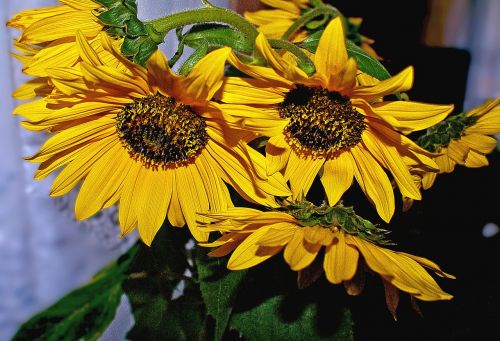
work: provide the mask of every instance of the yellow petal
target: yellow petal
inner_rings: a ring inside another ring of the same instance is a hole
[[[442,300],[447,300],[452,298],[452,296],[442,291],[435,281],[425,270],[425,269],[414,260],[407,256],[375,245],[360,239],[352,237],[351,240],[359,250],[363,256],[368,267],[393,285],[419,299],[427,301]]]
[[[184,217],[179,199],[178,190],[176,185],[179,181],[175,171],[171,175],[171,180],[173,184],[172,196],[170,204],[167,215],[170,223],[176,227],[180,227],[184,226],[186,222]]]
[[[96,37],[103,29],[102,24],[98,23],[94,14],[90,11],[73,11],[75,12],[64,13],[56,15],[37,21],[32,24],[25,30],[20,38],[20,41],[29,44],[40,44],[45,42],[52,41],[62,38],[74,36],[76,35],[77,30],[81,30],[86,37]]]
[[[325,189],[329,204],[331,206],[335,205],[340,200],[342,196],[352,184],[354,173],[353,165],[354,161],[350,153],[348,152],[340,152],[337,156],[325,162],[324,167],[323,174],[321,177],[321,181]]]
[[[359,254],[355,248],[345,243],[345,237],[343,232],[337,232],[335,236],[333,243],[327,246],[325,253],[324,263],[323,265],[327,279],[332,283],[339,284],[353,278],[357,270]]]
[[[281,251],[283,247],[280,246],[276,247],[267,247],[258,245],[259,240],[267,234],[268,228],[261,228],[249,236],[235,249],[228,262],[227,267],[231,270],[240,270],[252,267],[261,263]]]
[[[461,137],[460,140],[470,147],[472,149],[483,154],[489,154],[494,150],[498,143],[496,139],[492,137],[479,134],[469,134]]]
[[[96,162],[87,176],[81,187],[75,203],[75,219],[82,220],[89,218],[103,208],[104,204],[119,188],[127,175],[129,163],[127,162],[128,154],[123,148],[120,143],[116,143],[113,147]]]
[[[178,78],[178,88],[174,89],[176,98],[187,104],[204,103],[212,98],[214,94],[218,91],[222,84],[222,80],[224,73],[224,67],[227,59],[232,50],[228,47],[224,47],[216,50],[203,57],[190,72],[187,77]]]
[[[145,177],[141,190],[144,191],[144,196],[148,198],[148,200],[138,211],[138,229],[140,237],[146,245],[150,246],[156,234],[162,225],[167,215],[167,212],[171,197],[173,184],[170,171],[148,169],[143,176]]]
[[[367,86],[361,86],[354,89],[352,93],[352,97],[359,97],[369,101],[388,95],[409,90],[412,86],[413,82],[413,67],[408,67],[396,75],[386,80],[381,81],[375,85]]]
[[[315,55],[314,62],[317,72],[328,80],[328,84],[324,84],[331,92],[335,89],[330,89],[330,85],[333,81],[333,79],[343,73],[348,63],[348,57],[345,42],[345,37],[341,18],[337,17],[330,22],[326,28],[319,41],[318,47]]]
[[[175,169],[176,177],[177,193],[184,218],[193,237],[198,241],[206,241],[208,237],[208,233],[200,230],[197,225],[197,218],[196,213],[206,213],[209,209],[208,198],[203,184],[201,181],[201,177],[195,166],[193,164],[183,167],[179,167]]]
[[[224,81],[219,98],[222,102],[236,104],[277,104],[282,102],[284,98],[284,93],[289,91],[289,89],[284,87],[277,87],[272,83],[257,79],[250,78],[230,77],[226,77]]]
[[[92,168],[93,164],[101,158],[111,147],[115,146],[117,142],[114,137],[110,137],[85,145],[80,149],[81,154],[61,171],[55,179],[52,185],[50,195],[53,196],[60,196],[69,193],[78,183],[81,179],[85,177]]]
[[[407,133],[428,128],[442,121],[450,113],[451,113],[454,107],[453,105],[439,105],[405,101],[392,101],[392,102],[373,103],[372,108],[375,113],[394,127],[405,133]]]
[[[371,156],[369,152],[358,146],[352,147],[350,151],[356,164],[354,168],[354,173],[357,181],[363,191],[370,200],[375,206],[379,215],[385,222],[389,222],[394,212],[395,208],[394,193],[390,182],[386,174],[376,160]]]
[[[318,252],[321,247],[321,244],[311,244],[304,240],[304,231],[300,228],[296,228],[293,236],[286,246],[284,252],[284,258],[292,270],[297,271],[304,269],[312,263],[316,257]]]
[[[257,49],[272,68],[277,71],[277,73],[284,77],[285,79],[293,81],[295,83],[301,83],[307,81],[308,77],[306,73],[295,65],[285,59],[278,54],[270,45],[267,39],[264,34],[260,33],[256,39],[255,44]]]
[[[330,230],[326,228],[310,227],[303,227],[305,241],[306,241],[312,244],[318,244],[324,246],[326,246],[332,243],[334,235]]]
[[[488,160],[485,155],[482,154],[471,150],[467,155],[466,159],[465,160],[465,166],[471,168],[478,168],[488,166],[489,164]]]
[[[325,159],[321,158],[313,159],[309,157],[297,157],[298,161],[296,167],[289,163],[287,165],[287,171],[289,171],[289,176],[290,184],[292,192],[292,200],[299,199],[306,196],[316,177],[319,171],[325,162]],[[293,150],[290,155],[290,156],[295,153]]]
[[[415,184],[407,166],[398,152],[395,146],[388,145],[384,143],[383,139],[378,138],[370,129],[366,129],[362,135],[363,143],[376,159],[390,171],[394,178],[402,194],[407,197],[418,200],[421,200],[421,194],[419,189]]]
[[[217,174],[213,167],[210,164],[209,159],[207,159],[203,152],[199,156],[195,161],[196,166],[201,176],[203,182],[205,186],[209,201],[211,210],[217,212],[221,212],[225,211],[232,206],[232,202],[228,191],[226,186]]]
[[[119,215],[118,215],[120,227],[122,235],[125,235],[133,231],[137,224],[139,211],[143,205],[143,203],[147,203],[147,199],[141,195],[145,192],[142,191],[146,170],[140,162],[132,161],[128,175],[124,182],[119,204]]]
[[[283,135],[277,135],[269,139],[266,145],[266,171],[269,176],[285,168],[288,161],[291,150],[289,145],[285,140]]]
[[[263,79],[263,80],[275,82],[277,86],[286,87],[293,87],[293,82],[283,77],[271,68],[267,67],[251,65],[241,62],[235,54],[231,52],[228,57],[228,62],[239,70],[247,75],[257,79]]]
[[[294,232],[297,226],[286,222],[281,222],[277,223],[268,225],[267,233],[258,240],[258,245],[271,247],[282,246],[286,245],[290,241],[294,234]]]

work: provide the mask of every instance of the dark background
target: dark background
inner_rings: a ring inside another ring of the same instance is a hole
[[[455,296],[451,302],[418,302],[423,314],[422,318],[412,310],[408,299],[402,298],[398,312],[398,322],[393,321],[385,306],[383,288],[379,281],[371,280],[361,296],[353,299],[356,340],[500,340],[500,273],[498,263],[500,259],[500,234],[488,239],[482,236],[482,227],[489,222],[500,223],[498,174],[500,169],[500,153],[495,151],[488,157],[491,166],[480,169],[468,169],[460,166],[452,173],[439,176],[434,186],[423,194],[423,201],[417,202],[409,212],[403,214],[400,208],[391,222],[392,238],[401,250],[428,258],[438,263],[443,270],[456,275],[456,280],[437,279],[443,289]],[[409,95],[412,100],[439,103],[454,103],[457,113],[462,112],[470,56],[467,51],[453,48],[433,48],[424,46],[420,42],[428,10],[426,1],[363,1],[335,0],[333,4],[347,16],[364,17],[361,33],[375,40],[374,48],[384,59],[383,63],[392,74],[401,71],[407,65],[415,66],[415,84]],[[358,213],[373,216],[373,208],[357,205],[367,200],[357,200],[359,194],[352,190],[346,198],[346,204],[355,203]]]

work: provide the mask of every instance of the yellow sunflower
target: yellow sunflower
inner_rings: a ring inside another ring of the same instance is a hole
[[[486,155],[492,152],[497,145],[497,140],[489,135],[495,135],[500,134],[500,98],[495,99],[488,101],[481,105],[464,114],[453,117],[454,121],[460,121],[459,130],[452,136],[447,145],[441,146],[436,149],[437,156],[434,159],[439,167],[439,173],[448,173],[452,172],[457,164],[471,168],[479,168],[489,165]],[[424,172],[422,178],[422,185],[424,189],[430,188],[436,179],[437,173],[430,173]],[[429,133],[433,134],[439,131],[439,125]],[[448,124],[446,121],[442,124]]]
[[[309,0],[260,0],[260,2],[273,8],[274,9],[266,9],[253,12],[246,11],[244,14],[245,18],[252,23],[257,26],[258,30],[266,35],[267,37],[277,39],[281,38],[288,29],[301,15],[302,11],[309,8]],[[307,31],[299,31],[292,37],[294,41],[301,41],[307,37]]]
[[[27,82],[14,92],[14,97],[18,99],[27,99],[44,94],[53,87],[48,81],[48,69],[59,67],[74,66],[78,60],[79,56],[76,40],[76,33],[79,29],[86,38],[90,40],[93,47],[98,53],[102,60],[113,60],[100,45],[99,33],[105,29],[105,25],[98,20],[97,15],[105,9],[102,5],[95,1],[89,0],[60,0],[61,5],[22,11],[14,16],[6,25],[23,31],[14,45],[21,55],[16,57],[23,63],[23,72],[31,76],[39,77]]]
[[[374,239],[377,232],[366,233],[376,228],[372,226],[355,230],[352,222],[366,224],[364,220],[345,207],[314,207],[300,203],[290,210],[265,212],[248,208],[231,208],[224,212],[204,215],[211,219],[211,223],[201,224],[206,230],[223,232],[222,236],[215,242],[200,244],[207,247],[218,247],[208,255],[215,257],[222,257],[232,253],[226,268],[233,270],[246,269],[257,265],[282,251],[285,260],[292,270],[299,272],[299,278],[316,272],[309,267],[315,267],[317,257],[322,257],[323,269],[328,281],[334,284],[343,284],[350,295],[359,295],[363,286],[365,266],[368,271],[378,274],[383,280],[388,298],[394,303],[396,288],[420,300],[426,301],[449,300],[452,296],[444,292],[424,268],[428,269],[442,277],[455,278],[445,273],[434,263],[424,258],[401,252],[393,251],[375,244],[368,239]]]
[[[121,55],[106,34],[101,34],[102,46],[115,58],[111,65],[121,64],[119,69],[105,64],[80,33],[77,39],[81,62],[76,68],[60,68],[48,70],[50,79],[59,93],[19,106],[14,112],[30,120],[23,124],[30,130],[50,130],[55,134],[46,141],[37,154],[28,159],[40,164],[34,179],[41,179],[57,169],[64,167],[54,180],[51,191],[52,196],[64,195],[82,181],[75,207],[75,216],[82,221],[102,209],[119,203],[119,221],[123,235],[137,227],[143,241],[149,245],[166,217],[173,226],[182,226],[187,223],[194,237],[199,240],[205,240],[208,234],[197,229],[195,213],[210,210],[223,210],[232,205],[226,183],[231,184],[246,200],[276,207],[274,196],[286,196],[290,194],[282,175],[266,177],[265,158],[239,140],[239,136],[228,130],[220,119],[221,115],[210,105],[210,99],[221,85],[225,61],[231,49],[225,48],[214,51],[201,60],[185,78],[172,73],[164,56],[158,51],[149,61],[147,70],[129,61]]]
[[[369,81],[358,72],[355,60],[348,58],[341,21],[337,18],[329,24],[320,40],[314,59],[316,73],[310,77],[294,64],[282,58],[270,47],[262,33],[257,37],[256,46],[272,68],[242,64],[233,53],[228,59],[233,65],[252,78],[229,77],[218,95],[222,103],[218,105],[233,126],[270,137],[266,147],[267,172],[272,175],[281,170],[290,182],[294,200],[307,193],[318,173],[331,206],[336,204],[355,178],[366,195],[375,206],[380,216],[388,223],[394,212],[394,194],[386,170],[392,174],[401,192],[408,197],[420,200],[421,194],[410,173],[407,164],[409,159],[419,168],[428,171],[437,171],[437,166],[430,156],[435,155],[420,147],[402,134],[426,128],[443,120],[454,108],[450,105],[436,105],[405,101],[383,101],[382,97],[410,89],[413,81],[413,69],[409,67],[394,77],[383,81]]]
[[[256,25],[259,31],[269,38],[274,39],[280,39],[285,33],[294,23],[298,19],[302,16],[304,12],[311,9],[309,0],[260,0],[260,2],[273,8],[260,10],[253,12],[247,11],[243,14],[247,20]],[[353,27],[355,31],[354,36],[355,40],[359,41],[359,46],[368,53],[377,59],[382,61],[382,59],[371,46],[375,41],[356,32],[362,24],[362,18],[353,17],[346,19],[349,25]],[[296,42],[303,41],[308,35],[307,30],[301,29],[294,33],[289,39]]]

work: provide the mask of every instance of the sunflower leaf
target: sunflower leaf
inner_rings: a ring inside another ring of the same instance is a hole
[[[320,340],[353,341],[353,323],[350,309],[345,302],[346,296],[341,288],[332,286],[324,278],[320,278],[308,287],[304,289],[297,288],[294,279],[295,275],[279,257],[275,257],[257,267],[250,269],[235,301],[229,327],[237,331],[246,341],[261,340]]]
[[[200,287],[204,301],[206,305],[208,314],[212,316],[215,320],[215,340],[221,340],[226,330],[231,315],[233,303],[239,288],[245,276],[245,271],[228,271],[225,266],[227,259],[215,258],[211,259],[205,254],[205,250],[197,249],[195,255],[195,262],[199,277]]]
[[[60,340],[64,339],[73,340],[83,339],[88,340],[97,340],[113,319],[123,294],[121,284],[126,277],[126,273],[136,254],[138,246],[136,245],[114,262],[95,275],[90,283],[73,291],[45,310],[36,315],[22,325],[15,335],[12,340]]]
[[[134,263],[130,269],[128,278],[122,285],[130,301],[135,323],[126,338],[132,341],[139,340],[199,340],[203,332],[205,310],[199,289],[192,279],[185,275],[186,269],[190,268],[187,258],[187,251],[185,246],[190,236],[186,229],[175,229],[170,226],[164,226],[158,233],[150,247],[141,247]],[[179,286],[183,286],[183,294],[179,297],[173,297],[174,289]]]
[[[362,71],[380,80],[384,80],[390,78],[390,74],[382,64],[375,58],[349,40],[346,40],[346,45],[347,51],[350,57],[354,58],[358,64],[358,68]]]

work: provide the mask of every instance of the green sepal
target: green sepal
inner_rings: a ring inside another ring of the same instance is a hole
[[[236,296],[245,276],[246,271],[228,271],[226,268],[227,258],[211,258],[206,255],[207,249],[197,248],[194,254],[194,259],[197,271],[201,293],[207,309],[207,313],[213,317],[215,321],[214,341],[221,340],[227,328]]]
[[[127,21],[126,26],[126,35],[129,36],[144,36],[148,34],[148,32],[146,29],[145,25],[136,17],[132,17],[131,19]]]
[[[446,120],[440,122],[427,130],[425,134],[421,136],[417,139],[417,144],[428,151],[436,152],[443,147],[447,147],[452,140],[458,139],[462,136],[464,129],[472,125],[477,121],[477,117],[472,116],[468,116],[464,113],[459,114],[448,117]]]
[[[189,73],[194,67],[209,51],[209,44],[205,41],[199,45],[199,46],[197,50],[195,50],[183,64],[180,68],[179,70],[179,74],[185,76],[187,76]]]
[[[133,18],[137,15],[130,8],[122,4],[117,6],[112,7],[108,10],[98,15],[98,19],[103,23],[107,25],[112,26],[120,27],[125,26],[125,23],[132,18]]]
[[[239,52],[250,53],[253,51],[253,43],[247,39],[242,33],[226,25],[214,24],[202,24],[198,25],[194,25],[188,32],[183,35],[183,43],[197,50],[204,42],[208,43],[210,49],[219,48],[225,46],[231,47],[234,50]]]
[[[106,29],[106,33],[110,36],[115,37],[122,37],[126,36],[126,33],[124,28],[120,27],[110,27]]]
[[[90,283],[69,293],[53,305],[33,317],[21,326],[12,340],[45,340],[49,341],[64,340],[96,340],[100,337],[114,317],[122,295],[122,283],[126,278],[126,273],[135,257],[139,246],[135,245],[127,252],[95,275]]]

